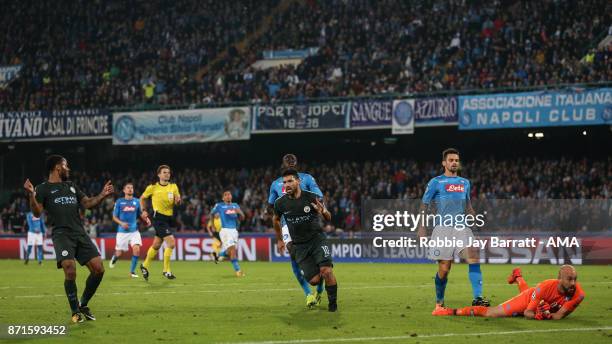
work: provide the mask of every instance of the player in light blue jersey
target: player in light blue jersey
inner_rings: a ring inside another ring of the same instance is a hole
[[[211,216],[219,214],[221,222],[221,229],[219,234],[222,244],[222,251],[226,252],[229,256],[237,278],[245,275],[240,268],[237,257],[238,233],[238,221],[244,220],[245,216],[238,204],[232,202],[232,195],[230,191],[225,191],[223,194],[223,201],[216,204],[211,211]]]
[[[311,293],[309,282],[305,279],[301,269],[292,254],[291,256],[291,264],[293,272],[298,282],[302,288],[306,296],[306,301],[307,307],[311,308],[320,303],[321,299],[321,294],[323,290],[323,278],[317,288],[315,294]],[[290,246],[292,241],[288,227],[285,222],[284,218],[281,217],[281,228],[275,228],[277,236],[277,246],[280,253],[284,253],[285,246],[290,253]],[[272,208],[276,200],[285,194],[283,183],[283,178],[280,177],[274,181],[270,187],[270,191],[268,199],[268,212],[272,214],[273,212]],[[309,191],[323,198],[323,195],[315,180],[310,174],[304,173],[299,173],[300,183],[300,189]],[[297,157],[293,154],[286,154],[282,160],[282,166],[283,170],[290,169],[296,169],[297,163]]]
[[[138,225],[137,221],[141,214],[140,202],[138,198],[134,198],[134,187],[132,183],[126,183],[123,189],[124,197],[118,199],[115,203],[113,214],[113,220],[117,225],[117,232],[115,252],[109,263],[109,268],[114,268],[118,259],[124,251],[128,251],[130,245],[132,249],[132,254],[130,270],[130,275],[133,279],[138,277],[135,271],[140,254],[140,248],[142,244],[141,236],[138,230]],[[148,218],[142,218],[146,225],[150,227],[150,220]]]
[[[454,239],[462,244],[429,247],[428,258],[438,261],[438,271],[435,277],[436,299],[436,306],[432,314],[437,315],[448,311],[444,304],[444,295],[448,277],[455,254],[461,254],[469,264],[469,279],[471,283],[473,292],[473,306],[489,306],[490,302],[482,297],[482,275],[479,262],[479,252],[477,248],[467,248],[468,244],[474,237],[472,231],[467,225],[466,213],[475,218],[475,212],[471,204],[470,198],[471,186],[469,180],[458,176],[460,165],[459,153],[455,148],[444,149],[442,165],[445,173],[431,179],[423,196],[421,210],[433,212],[435,207],[434,229],[430,240],[442,239]],[[418,236],[426,236],[425,227],[420,227]]]
[[[33,246],[36,246],[36,252],[38,260],[38,264],[41,265],[43,258],[43,252],[42,248],[43,243],[43,239],[45,235],[46,229],[42,216],[36,218],[32,212],[28,212],[26,216],[27,223],[28,227],[27,238],[27,249],[25,257],[25,263],[27,266],[32,250]]]

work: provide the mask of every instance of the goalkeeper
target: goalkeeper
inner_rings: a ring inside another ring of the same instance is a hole
[[[455,309],[449,308],[447,313],[441,315],[496,317],[504,317],[523,316],[528,319],[545,320],[560,320],[572,313],[584,299],[585,294],[577,280],[577,274],[575,268],[570,265],[564,265],[560,267],[557,279],[548,279],[531,288],[523,278],[520,269],[516,268],[508,278],[509,285],[517,282],[520,294],[496,307],[473,306]]]

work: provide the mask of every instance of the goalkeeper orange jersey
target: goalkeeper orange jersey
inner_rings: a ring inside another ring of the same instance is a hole
[[[578,305],[584,300],[585,294],[579,283],[576,283],[575,287],[575,291],[573,295],[564,295],[558,292],[558,288],[559,280],[555,279],[550,279],[542,282],[536,286],[531,294],[529,303],[526,309],[536,311],[537,308],[540,301],[543,300],[549,304],[552,312],[555,312],[562,308],[564,308],[570,313],[575,310]]]

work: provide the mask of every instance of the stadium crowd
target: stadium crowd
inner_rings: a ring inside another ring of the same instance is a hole
[[[487,159],[465,165],[461,173],[472,182],[471,198],[475,200],[504,199],[538,200],[561,199],[610,199],[612,190],[612,159],[595,161],[566,159],[546,160],[531,158],[523,158],[510,161]],[[340,231],[357,232],[361,227],[361,201],[372,199],[420,199],[425,189],[428,180],[442,172],[439,163],[418,163],[413,160],[395,160],[356,162],[343,161],[308,165],[302,163],[300,169],[313,175],[325,196],[324,200],[332,215],[332,219],[324,228],[330,235]],[[180,231],[203,231],[209,219],[210,208],[220,201],[223,190],[231,190],[235,202],[239,203],[247,217],[241,224],[241,231],[263,232],[271,230],[271,215],[266,211],[268,194],[271,183],[280,173],[278,168],[269,166],[256,168],[195,170],[189,169],[176,171],[175,176],[182,194],[183,203],[178,210],[177,221]],[[152,173],[133,173],[118,175],[106,172],[93,175],[76,172],[71,179],[88,194],[98,194],[106,180],[113,180],[119,198],[123,184],[129,181],[134,183],[137,197],[157,177]],[[0,232],[21,232],[28,206],[22,191],[17,190],[0,214]],[[108,198],[101,207],[88,210],[84,213],[86,227],[94,233],[115,231],[111,220],[114,198]]]
[[[22,74],[8,87],[0,90],[0,111],[170,104],[179,105],[236,101],[267,102],[283,99],[299,100],[312,97],[380,95],[393,92],[414,94],[428,91],[482,89],[607,81],[612,80],[612,45],[593,49],[612,27],[612,4],[604,0],[567,0],[427,1],[369,0],[289,1],[287,6],[278,6],[281,0],[200,1],[190,0],[137,2],[72,0],[65,6],[55,6],[52,1],[25,1],[9,3],[0,16],[8,31],[0,39],[0,65],[23,65]],[[318,47],[319,53],[304,60],[301,64],[258,70],[252,67],[265,50],[296,49]]]

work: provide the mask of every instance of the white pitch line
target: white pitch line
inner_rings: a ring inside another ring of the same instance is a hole
[[[268,341],[229,342],[224,342],[221,344],[293,344],[316,343],[345,342],[377,341],[388,340],[398,340],[415,339],[415,340],[432,338],[473,336],[495,336],[502,335],[525,334],[550,333],[553,332],[586,332],[612,330],[612,326],[606,326],[604,327],[580,328],[551,329],[533,330],[497,331],[493,332],[467,333],[457,333],[435,334],[410,336],[412,335],[394,336],[362,337],[344,338],[307,339]]]
[[[199,290],[163,291],[145,291],[136,293],[126,292],[95,293],[99,296],[109,295],[120,296],[137,295],[168,294],[178,294],[199,293],[203,293],[207,294],[212,293],[243,293],[289,291],[296,290],[296,288],[266,288],[262,289],[232,289],[210,290]],[[392,285],[374,285],[354,287],[342,287],[342,290],[353,290],[376,289],[401,288],[415,288],[430,287],[432,284],[394,284]],[[23,298],[32,299],[50,297],[65,297],[65,294],[53,294],[51,295],[16,295],[11,297],[18,299]],[[585,283],[585,285],[594,284],[612,284],[612,281],[608,282],[599,282]],[[508,285],[507,283],[489,283],[488,286],[497,286]],[[182,286],[177,286],[174,288],[178,288]]]

